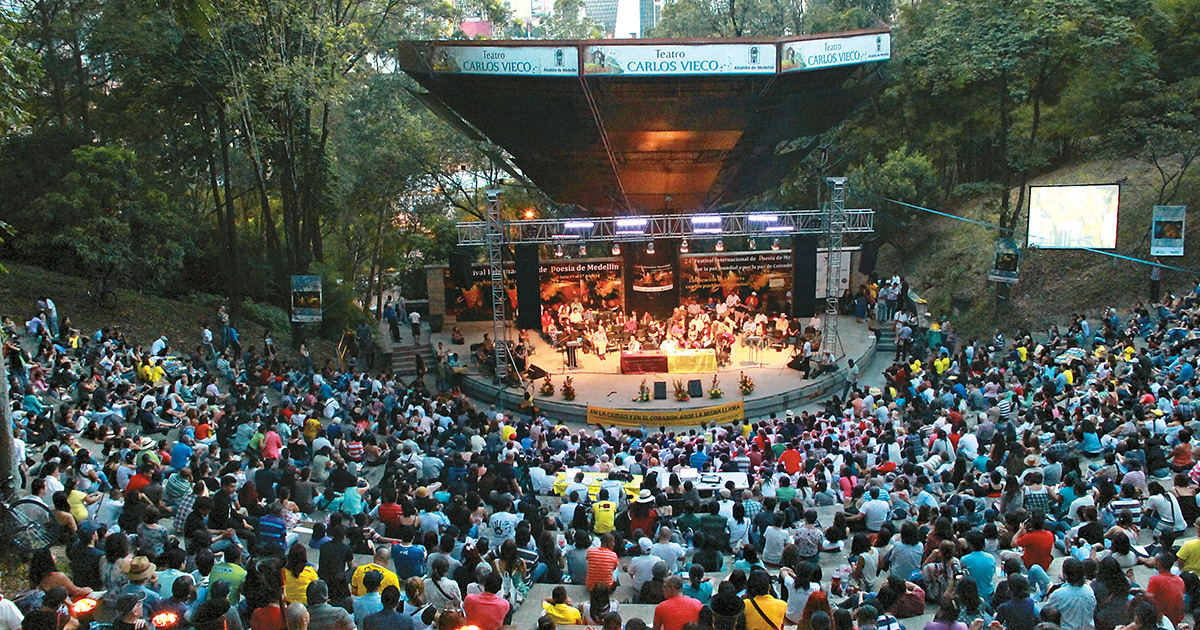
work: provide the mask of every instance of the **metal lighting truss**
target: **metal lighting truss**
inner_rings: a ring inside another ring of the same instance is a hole
[[[790,210],[712,214],[670,215],[552,219],[499,220],[493,225],[489,204],[489,221],[457,223],[458,244],[462,246],[489,245],[489,252],[493,242],[489,237],[489,227],[500,230],[500,242],[507,244],[523,243],[560,244],[593,242],[638,241],[653,239],[711,239],[741,236],[780,237],[797,234],[818,234],[830,237],[827,210]],[[869,209],[843,209],[840,213],[838,239],[842,233],[873,233],[873,211]]]
[[[500,197],[501,190],[489,188],[486,192],[487,205],[486,226],[483,234],[486,238],[492,291],[493,337],[495,344],[496,374],[496,383],[504,384],[510,362],[507,329],[505,321],[505,288],[503,255],[504,239],[504,224],[501,214],[502,203]]]
[[[826,252],[827,259],[825,279],[826,305],[822,325],[823,330],[820,356],[822,360],[827,356],[840,357],[843,353],[837,326],[840,291],[839,281],[841,273],[843,234],[851,231],[849,214],[855,210],[846,210],[844,206],[846,177],[827,177],[826,181],[830,187],[831,196],[826,212],[822,213],[826,220],[825,226]]]

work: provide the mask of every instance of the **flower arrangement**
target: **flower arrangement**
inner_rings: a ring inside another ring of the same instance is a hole
[[[685,402],[690,400],[690,395],[686,383],[681,379],[677,379],[673,381],[675,399],[680,402]]]
[[[643,379],[639,388],[637,396],[632,400],[636,402],[647,402],[651,400],[651,392],[647,385],[646,379]]]
[[[747,376],[742,372],[740,377],[739,388],[743,395],[748,395],[754,391],[754,384],[751,378]]]
[[[555,392],[555,388],[553,384],[549,375],[547,375],[544,379],[542,384],[540,388],[540,394],[543,396],[552,396]]]
[[[574,400],[576,396],[576,392],[571,377],[567,376],[564,381],[561,390],[562,395],[565,400]]]
[[[721,397],[723,393],[719,386],[719,380],[717,375],[714,375],[709,390],[709,395],[711,399],[717,399]]]

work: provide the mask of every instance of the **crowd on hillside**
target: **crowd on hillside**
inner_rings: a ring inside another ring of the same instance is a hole
[[[46,503],[60,521],[65,561],[44,550],[30,560],[29,590],[0,598],[0,627],[53,630],[78,626],[65,603],[94,595],[100,601],[94,622],[138,630],[159,613],[171,613],[172,628],[280,630],[501,628],[520,606],[541,606],[538,630],[564,625],[663,630],[898,630],[935,609],[924,630],[1179,629],[1200,605],[1200,540],[1195,539],[1197,460],[1194,438],[1200,389],[1195,376],[1200,286],[1189,295],[1096,318],[1076,317],[1064,331],[960,341],[946,320],[922,330],[907,316],[904,348],[879,390],[853,385],[821,410],[688,430],[569,428],[535,412],[506,414],[389,374],[366,374],[348,362],[283,361],[268,334],[260,348],[239,339],[224,310],[180,353],[163,337],[144,348],[114,330],[76,331],[47,298],[23,324],[5,322],[21,494]],[[680,475],[683,469],[747,473],[747,488],[728,482],[709,497]],[[546,601],[523,601],[536,583],[557,584]],[[630,603],[654,605],[652,616],[621,612]],[[583,473],[607,473],[599,483]]]

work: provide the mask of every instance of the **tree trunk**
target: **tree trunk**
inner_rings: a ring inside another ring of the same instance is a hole
[[[226,248],[231,258],[227,263],[232,268],[237,268],[239,255],[236,232],[236,215],[233,200],[229,151],[228,128],[228,122],[223,104],[218,102],[217,106],[221,161],[223,176],[224,197],[226,218],[225,231]]]
[[[15,458],[16,450],[14,440],[11,404],[9,396],[8,374],[6,353],[0,344],[0,494],[6,495],[17,488],[19,476],[18,471],[18,463]]]

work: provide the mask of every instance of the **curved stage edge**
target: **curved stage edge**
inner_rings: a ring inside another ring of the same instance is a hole
[[[782,417],[787,409],[800,406],[828,394],[840,393],[849,358],[859,365],[864,365],[875,351],[876,338],[864,330],[856,330],[852,333],[866,337],[846,349],[846,354],[838,362],[838,369],[814,379],[798,379],[798,387],[788,388],[761,386],[759,378],[782,374],[780,366],[736,368],[720,371],[723,396],[718,399],[709,399],[706,392],[713,373],[687,374],[653,374],[551,373],[556,390],[553,396],[542,396],[538,391],[541,381],[534,381],[532,391],[535,407],[548,418],[581,425],[586,423],[588,404],[614,409],[644,411],[671,411],[706,407],[744,400],[745,418],[753,420],[768,417],[772,412]],[[524,390],[516,387],[500,388],[487,376],[472,369],[459,375],[462,392],[472,399],[505,410],[516,410],[523,400]],[[599,379],[617,389],[612,391],[620,395],[588,400],[581,394],[573,402],[562,399],[560,391],[565,376],[571,376],[578,390],[586,379]],[[685,380],[700,378],[706,395],[684,403],[673,401],[672,381],[681,378]],[[668,400],[639,403],[631,401],[644,377],[651,388],[654,379],[668,382]],[[756,384],[755,391],[744,397],[738,389],[739,373],[744,371]]]

